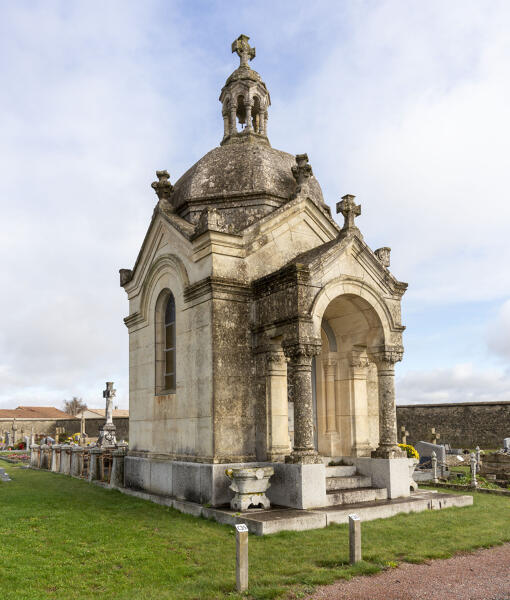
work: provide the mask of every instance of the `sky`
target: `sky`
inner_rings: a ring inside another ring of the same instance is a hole
[[[128,407],[128,333],[122,319],[129,313],[125,293],[119,286],[118,268],[132,268],[157,200],[150,186],[157,169],[168,169],[173,182],[221,140],[223,129],[219,91],[239,62],[229,46],[242,33],[249,35],[258,55],[250,65],[261,74],[272,95],[267,134],[273,147],[295,154],[306,152],[332,211],[340,197],[350,192],[363,209],[357,223],[370,247],[391,246],[391,270],[398,279],[410,283],[403,300],[405,356],[397,368],[398,404],[442,402],[510,400],[510,204],[508,197],[510,166],[510,3],[506,1],[341,1],[194,1],[0,0],[0,257],[2,326],[0,330],[0,409],[26,405],[62,406],[63,400],[78,395],[91,407],[101,407],[105,380],[116,382],[118,407]]]

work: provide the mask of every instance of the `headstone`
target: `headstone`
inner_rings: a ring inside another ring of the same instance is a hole
[[[505,438],[503,441],[503,447],[505,451],[506,452],[510,452],[510,436],[509,438]]]
[[[24,436],[25,451],[26,450],[28,450],[30,446],[30,440],[28,436]]]
[[[10,446],[11,444],[10,432],[7,431],[5,435],[5,443],[6,447]]]
[[[420,456],[420,464],[431,461],[432,452],[435,452],[437,457],[438,463],[446,463],[446,451],[443,445],[439,445],[422,441],[420,441],[415,444],[415,447]]]

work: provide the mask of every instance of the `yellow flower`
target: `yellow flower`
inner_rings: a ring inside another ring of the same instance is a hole
[[[408,444],[398,444],[398,446],[402,449],[406,451],[408,459],[409,458],[414,458],[418,460],[419,460],[419,454],[413,446]]]

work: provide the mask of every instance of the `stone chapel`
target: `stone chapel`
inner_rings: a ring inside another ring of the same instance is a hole
[[[271,464],[275,469],[268,495],[275,504],[300,508],[325,506],[339,499],[330,499],[324,466],[332,460],[354,465],[377,493],[366,498],[409,496],[408,462],[397,443],[394,366],[402,357],[401,299],[407,287],[390,273],[390,248],[369,249],[355,221],[362,212],[353,195],[344,195],[335,208],[344,220],[340,227],[333,218],[306,154],[293,155],[271,147],[268,134],[270,94],[260,75],[249,66],[256,53],[243,34],[231,45],[241,64],[226,80],[219,97],[224,129],[222,141],[172,184],[167,170],[157,171],[153,188],[159,200],[133,269],[120,269],[120,282],[128,297],[130,425],[129,450],[125,463],[125,485],[218,507],[230,500],[225,468],[235,465]]]

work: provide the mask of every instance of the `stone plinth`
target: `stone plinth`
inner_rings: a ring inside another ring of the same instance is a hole
[[[90,450],[90,457],[89,472],[88,477],[89,481],[99,480],[101,478],[100,471],[100,461],[103,453],[103,449],[98,447],[92,447]]]
[[[50,447],[47,445],[42,445],[40,448],[40,468],[43,469],[49,469],[50,465],[49,457],[49,453]]]
[[[77,478],[81,477],[82,472],[83,468],[83,458],[84,448],[79,446],[75,446],[71,448],[70,469],[70,475]]]
[[[52,472],[59,472],[60,470],[61,445],[56,444],[52,446],[51,469]]]
[[[124,463],[126,452],[125,448],[118,448],[112,452],[113,459],[110,478],[110,487],[119,488],[124,488]]]
[[[30,463],[31,467],[38,468],[39,468],[40,460],[40,446],[35,444],[30,447],[31,454],[30,455]]]
[[[60,473],[70,475],[71,459],[71,452],[72,446],[64,443],[61,447],[60,469]]]

